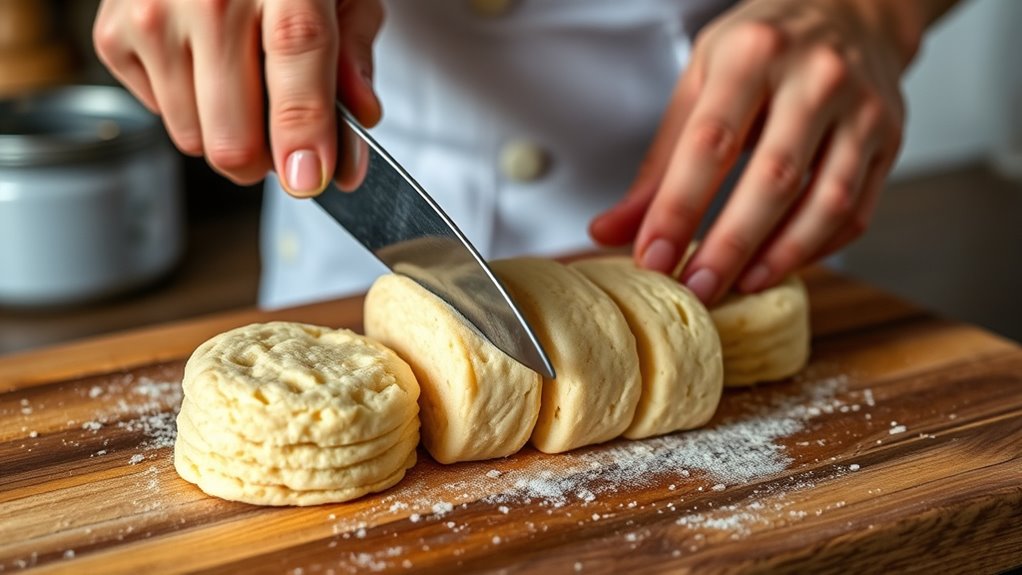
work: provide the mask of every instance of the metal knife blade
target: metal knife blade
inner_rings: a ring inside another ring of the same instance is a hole
[[[535,334],[506,290],[474,247],[441,208],[426,192],[368,133],[342,106],[338,105],[338,116],[368,145],[368,165],[362,184],[353,192],[342,192],[332,185],[316,198],[317,203],[357,240],[393,271],[407,276],[442,299],[463,315],[485,338],[517,361],[548,378],[555,378],[553,366]]]

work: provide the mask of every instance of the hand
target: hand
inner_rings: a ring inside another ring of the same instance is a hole
[[[590,232],[598,242],[619,246],[633,241],[638,265],[666,273],[674,272],[716,191],[743,149],[753,147],[749,164],[722,213],[682,272],[681,278],[703,302],[712,303],[728,292],[734,282],[742,292],[758,291],[777,283],[796,268],[831,253],[860,235],[870,220],[884,180],[899,150],[905,111],[899,85],[902,73],[917,48],[925,21],[934,20],[941,11],[928,14],[910,11],[918,1],[858,0],[749,0],[709,25],[697,39],[689,68],[681,77],[653,145],[624,201],[593,221]]]
[[[372,89],[372,45],[383,18],[382,8],[377,0],[103,0],[92,32],[98,55],[111,72],[153,112],[161,115],[174,144],[187,155],[204,156],[213,168],[240,185],[260,181],[271,168],[276,169],[286,190],[297,197],[319,194],[336,173],[341,187],[351,187],[366,156],[350,134],[339,167],[335,98],[339,98],[363,124],[374,125],[381,116],[380,104]]]

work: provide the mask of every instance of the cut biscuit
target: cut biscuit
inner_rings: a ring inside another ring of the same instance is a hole
[[[699,300],[676,280],[660,273],[637,268],[629,257],[610,257],[578,261],[570,266],[581,272],[609,295],[621,311],[636,339],[642,383],[642,391],[632,422],[623,434],[626,438],[637,439],[702,426],[713,416],[721,395],[723,374],[720,340],[709,313]]]
[[[535,258],[521,258],[491,262],[491,267],[504,283],[534,330],[551,360],[558,378],[552,380],[544,378],[540,413],[530,441],[536,448],[546,453],[557,453],[610,440],[620,435],[631,423],[641,391],[638,354],[635,340],[622,313],[608,296],[581,273],[554,261]]]

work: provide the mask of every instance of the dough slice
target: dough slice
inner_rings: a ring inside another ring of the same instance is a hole
[[[193,354],[186,365],[183,381],[184,394],[209,412],[220,414],[223,425],[250,441],[281,445],[304,443],[333,446],[363,442],[387,434],[416,416],[419,387],[409,366],[392,351],[380,344],[348,330],[338,330],[296,323],[275,322],[245,326],[223,333],[202,344]]]
[[[201,438],[203,449],[227,458],[266,466],[296,469],[330,469],[348,466],[372,460],[398,444],[418,436],[419,420],[414,418],[384,435],[368,441],[344,446],[320,446],[312,443],[277,446],[265,443],[252,442],[222,426],[217,415],[205,412],[185,397],[177,419],[178,434],[193,444],[198,445],[196,438]]]
[[[226,476],[237,478],[249,485],[279,485],[295,491],[324,490],[335,490],[372,485],[387,478],[399,469],[403,469],[404,462],[413,454],[418,443],[418,433],[414,433],[375,458],[348,466],[326,469],[299,467],[295,468],[268,466],[227,457],[210,451],[210,446],[199,437],[188,435],[179,435],[175,445],[175,452],[179,452],[198,465],[218,472]]]
[[[720,342],[710,314],[695,296],[674,279],[662,274],[637,268],[629,257],[611,257],[578,261],[572,265],[609,295],[622,312],[637,342],[639,366],[642,377],[642,391],[632,422],[623,434],[627,438],[638,439],[701,426],[713,416],[721,395],[723,372]]]
[[[182,478],[200,487],[205,493],[224,499],[259,505],[282,506],[306,506],[347,501],[372,493],[383,491],[398,483],[404,476],[407,469],[413,467],[417,459],[414,450],[405,461],[402,467],[390,475],[372,484],[338,489],[296,491],[281,485],[254,485],[224,474],[190,458],[186,452],[175,450],[174,459],[175,467]]]
[[[721,339],[724,368],[724,386],[752,385],[759,382],[779,380],[793,375],[805,367],[809,357],[810,343],[809,309],[807,292],[802,281],[792,275],[779,285],[755,294],[732,294],[710,312]]]
[[[538,374],[516,362],[487,341],[446,303],[407,277],[396,275],[384,275],[374,283],[365,299],[364,325],[366,334],[395,350],[412,368],[421,385],[421,415],[423,444],[440,464],[502,457],[515,453],[528,441],[540,409],[541,378]]]
[[[553,261],[534,258],[523,258],[491,262],[491,267],[501,278],[540,339],[552,362],[557,376],[555,380],[544,379],[540,412],[531,440],[535,448],[548,453],[556,453],[609,440],[619,436],[631,423],[641,391],[638,354],[635,340],[622,313],[607,295],[578,271]]]

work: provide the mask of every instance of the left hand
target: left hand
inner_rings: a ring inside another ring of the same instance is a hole
[[[680,79],[654,143],[625,199],[592,222],[590,233],[601,244],[622,245],[633,241],[638,265],[670,274],[675,270],[721,182],[742,151],[755,141],[750,162],[724,209],[680,277],[705,304],[714,303],[735,285],[745,293],[773,286],[797,268],[837,250],[861,234],[871,219],[882,185],[900,147],[905,110],[899,84],[903,72],[918,45],[923,26],[898,10],[913,3],[866,0],[748,0],[709,25],[697,39],[690,65]]]

